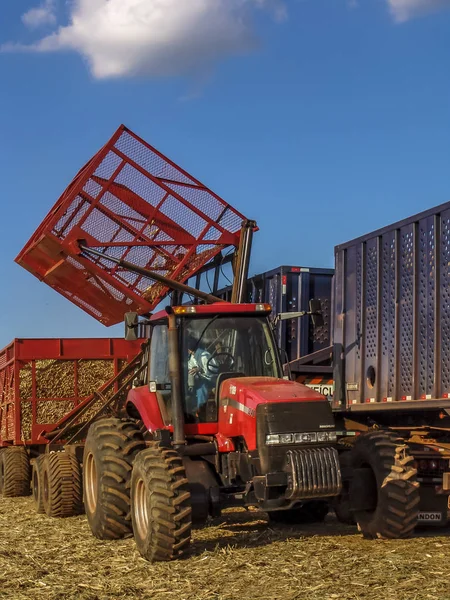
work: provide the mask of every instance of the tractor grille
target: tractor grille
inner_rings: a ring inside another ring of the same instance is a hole
[[[275,445],[271,446],[266,444],[266,438],[267,434],[315,432],[323,430],[334,429],[334,417],[329,402],[325,400],[321,401],[273,402],[258,404],[256,411],[257,439],[257,446],[260,460],[261,474],[277,472],[286,470],[286,452],[292,448],[288,445]],[[295,448],[307,449],[304,445],[299,444]]]
[[[319,448],[315,449],[288,450],[287,454],[287,459],[291,469],[289,485],[286,494],[289,499],[307,499],[321,497],[327,497],[339,495],[342,486],[338,455],[336,449],[332,448]]]

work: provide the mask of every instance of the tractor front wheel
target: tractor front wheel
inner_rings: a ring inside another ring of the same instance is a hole
[[[131,512],[135,542],[141,555],[150,562],[167,561],[182,557],[186,552],[190,543],[192,520],[189,486],[182,460],[176,451],[161,447],[154,442],[149,448],[139,453],[133,467],[131,483]]]

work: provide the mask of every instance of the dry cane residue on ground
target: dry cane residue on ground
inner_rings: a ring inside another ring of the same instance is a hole
[[[31,499],[0,499],[0,598],[19,600],[94,600],[136,598],[159,600],[264,600],[393,599],[397,600],[450,599],[450,538],[443,529],[420,532],[413,539],[401,541],[370,541],[362,539],[354,528],[339,525],[330,514],[324,524],[289,527],[268,525],[265,514],[254,511],[229,511],[206,527],[194,531],[191,552],[186,560],[152,565],[140,558],[131,539],[115,542],[102,542],[92,537],[84,516],[62,520],[50,519],[34,512]]]

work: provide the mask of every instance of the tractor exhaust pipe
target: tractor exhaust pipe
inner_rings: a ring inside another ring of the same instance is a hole
[[[169,312],[170,308],[168,310],[168,340],[170,349],[168,358],[169,366],[169,376],[171,384],[172,400],[173,436],[172,446],[176,449],[182,447],[186,444],[186,440],[184,426],[184,413],[183,408],[180,375],[180,365],[179,342],[178,331],[175,313]]]
[[[234,265],[234,281],[232,290],[231,303],[245,303],[246,297],[245,299],[249,267],[254,228],[256,228],[256,222],[251,220],[247,220],[242,222],[240,241]]]

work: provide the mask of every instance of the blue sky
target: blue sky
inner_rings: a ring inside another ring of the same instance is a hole
[[[121,0],[121,9],[105,16],[106,0],[77,0],[68,6],[63,0],[16,0],[0,6],[0,170],[1,192],[0,249],[0,348],[15,337],[57,337],[122,335],[122,326],[106,329],[14,263],[13,259],[83,163],[102,146],[121,122],[127,125],[259,224],[260,230],[255,239],[251,270],[256,273],[283,264],[332,267],[334,245],[450,199],[450,2],[446,0],[290,0],[189,0],[159,0],[160,13],[152,12],[157,0]],[[121,11],[128,4],[133,10],[128,13]],[[112,10],[119,0],[109,0]]]

